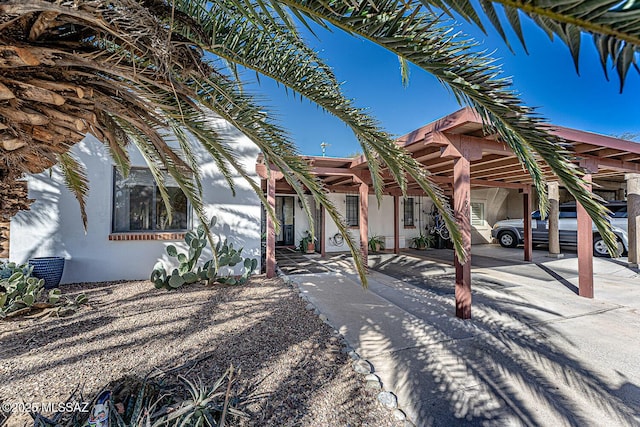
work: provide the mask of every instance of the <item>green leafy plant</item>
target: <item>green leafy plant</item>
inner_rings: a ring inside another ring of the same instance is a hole
[[[210,285],[215,282],[233,285],[246,283],[257,267],[257,259],[242,258],[243,248],[235,249],[231,243],[226,239],[217,243],[214,249],[214,257],[199,267],[198,262],[203,250],[207,245],[207,233],[204,225],[199,225],[195,232],[190,231],[185,234],[185,242],[189,248],[187,253],[178,252],[177,248],[173,245],[169,245],[166,249],[168,255],[177,259],[179,265],[169,274],[162,262],[157,262],[152,271],[150,279],[158,289],[163,288],[169,290],[177,289],[186,284],[205,282]],[[239,263],[243,266],[242,274],[236,276],[232,275],[232,269]],[[209,229],[215,226],[217,219],[214,215],[210,222]],[[226,275],[221,273],[226,271]]]
[[[240,409],[244,402],[238,395],[235,385],[239,372],[232,365],[210,386],[205,386],[201,380],[195,381],[179,376],[179,382],[170,382],[163,378],[142,378],[131,376],[109,383],[92,400],[94,404],[103,396],[109,396],[106,406],[109,414],[109,426],[114,427],[169,426],[198,427],[203,426],[225,426],[230,421],[249,416]],[[81,405],[73,405],[79,398],[77,389],[65,403],[65,407],[76,408],[76,410],[57,413],[50,418],[40,413],[33,413],[34,427],[78,427],[85,426],[90,414],[81,410]]]
[[[430,234],[426,235],[421,232],[419,235],[410,239],[410,243],[411,247],[421,250],[425,249],[429,247],[433,247],[435,242],[435,237]]]
[[[311,253],[315,252],[315,240],[313,236],[308,230],[306,231],[305,231],[303,236],[299,244],[299,250],[304,253]]]
[[[80,306],[87,303],[88,299],[84,294],[79,295],[74,299],[63,297],[60,289],[52,289],[45,293],[44,280],[32,276],[33,266],[25,264],[6,263],[0,270],[0,285],[0,318],[9,318],[29,313],[34,309],[51,309],[50,313],[60,316],[65,316],[75,313]]]
[[[385,249],[385,241],[384,237],[375,235],[374,235],[370,237],[368,241],[368,245],[369,249],[373,252],[377,252],[383,249]]]

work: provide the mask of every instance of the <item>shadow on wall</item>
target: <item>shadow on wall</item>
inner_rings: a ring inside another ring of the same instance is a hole
[[[102,165],[110,163],[104,147],[92,137],[87,138],[73,147],[72,152],[81,163],[85,163],[90,190],[86,202],[88,217],[88,228],[85,233],[81,217],[79,202],[66,186],[60,169],[56,166],[40,174],[28,176],[29,196],[36,200],[29,211],[19,213],[11,220],[13,238],[12,245],[12,259],[18,262],[25,262],[30,258],[44,256],[61,256],[66,258],[65,269],[61,283],[66,283],[70,273],[87,266],[77,265],[88,254],[82,248],[83,243],[100,225],[99,219],[91,215],[92,196],[96,196],[92,188],[105,180],[103,168],[94,168],[96,164]],[[92,163],[85,162],[89,157]],[[108,217],[109,213],[102,213]]]
[[[61,283],[147,278],[155,262],[166,259],[164,247],[170,242],[156,241],[110,241],[112,209],[112,177],[113,163],[104,145],[92,137],[87,137],[83,142],[73,147],[72,152],[86,167],[90,190],[87,200],[88,230],[83,229],[78,202],[65,185],[58,169],[54,167],[51,176],[47,173],[29,177],[30,197],[36,199],[30,212],[23,212],[12,220],[12,258],[20,262],[36,256],[63,256],[68,260]],[[234,184],[235,196],[209,154],[198,144],[193,143],[194,154],[201,169],[205,212],[210,217],[214,215],[218,217],[219,227],[213,231],[219,239],[229,238],[236,248],[242,246],[246,248],[244,255],[259,258],[260,252],[260,200],[251,187],[239,173],[233,173],[231,179]],[[245,167],[250,177],[257,179],[253,170],[258,150],[253,143],[221,119],[217,123],[220,134],[233,154]],[[132,166],[145,166],[144,161],[134,146],[129,148]]]
[[[46,174],[33,175],[28,178],[29,186],[29,197],[35,200],[30,210],[20,212],[11,219],[11,230],[12,236],[10,253],[12,261],[23,263],[31,258],[39,256],[69,256],[60,232],[61,227],[59,209],[63,186],[56,181],[61,175],[56,171],[52,171],[53,180]]]

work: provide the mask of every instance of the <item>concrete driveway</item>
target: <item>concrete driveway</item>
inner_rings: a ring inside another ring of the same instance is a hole
[[[577,259],[571,255],[559,260],[546,258],[543,251],[535,251],[533,263],[521,262],[522,251],[488,245],[474,247],[472,254],[473,319],[465,322],[454,317],[454,284],[451,251],[427,251],[418,256],[383,254],[370,257],[369,291],[362,290],[346,255],[318,261],[331,272],[289,276],[360,355],[371,362],[387,389],[397,394],[400,407],[417,426],[481,425],[486,426],[640,426],[640,277],[618,260],[594,259],[595,299],[577,297]]]

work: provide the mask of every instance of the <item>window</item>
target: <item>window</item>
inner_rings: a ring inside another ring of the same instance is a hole
[[[415,225],[414,222],[414,199],[412,198],[406,198],[404,202],[404,209],[403,207],[404,215],[404,227],[412,227]]]
[[[136,168],[131,170],[128,177],[124,178],[118,170],[114,168],[113,221],[113,232],[154,231],[182,231],[188,229],[189,207],[186,197],[175,181],[169,176],[165,176],[165,184],[172,209],[172,218],[169,224],[168,219],[168,213],[157,185],[149,169]]]
[[[355,196],[347,195],[346,198],[346,225],[352,227],[359,227],[359,196]]]
[[[484,207],[484,203],[476,202],[471,202],[471,226],[485,226]]]

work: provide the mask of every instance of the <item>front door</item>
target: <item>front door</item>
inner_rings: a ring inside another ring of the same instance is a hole
[[[276,212],[277,218],[281,226],[279,234],[276,237],[276,246],[291,246],[295,244],[294,239],[294,219],[295,213],[294,204],[295,198],[292,196],[276,196]]]

